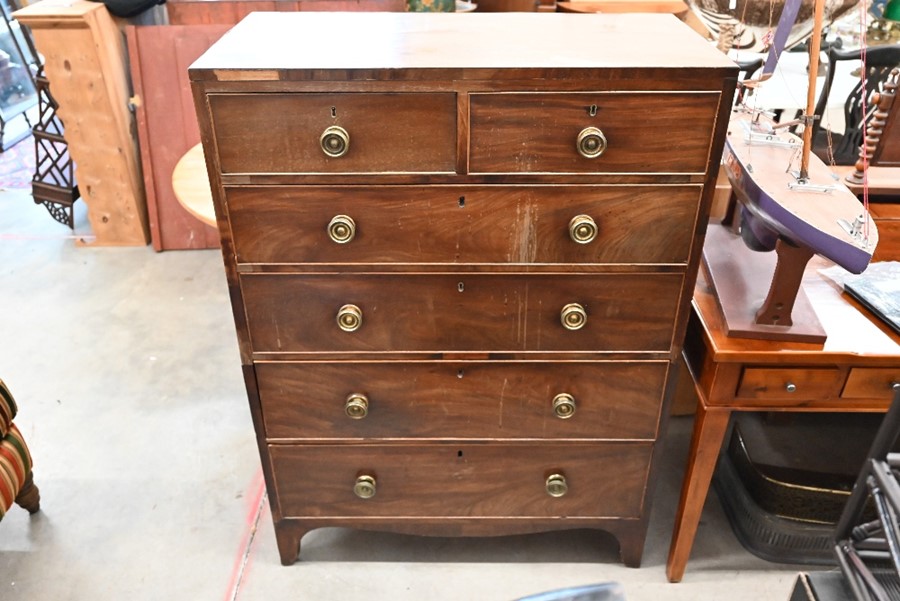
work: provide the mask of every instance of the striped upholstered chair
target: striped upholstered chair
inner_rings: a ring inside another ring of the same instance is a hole
[[[4,383],[0,379],[0,521],[11,506],[16,503],[31,513],[39,511],[40,494],[32,479],[32,461],[29,451],[21,434],[12,421],[17,412],[17,407],[12,395]]]

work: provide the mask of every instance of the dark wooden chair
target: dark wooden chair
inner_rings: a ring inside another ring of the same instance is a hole
[[[735,61],[739,68],[738,82],[737,91],[735,97],[735,104],[740,104],[748,92],[752,93],[752,88],[743,86],[743,82],[752,80],[757,71],[764,65],[764,58],[758,58],[754,60],[742,61]]]
[[[873,115],[867,122],[868,134],[864,143],[861,143],[853,172],[848,174],[846,178],[847,182],[854,185],[862,185],[865,167],[880,167],[893,168],[900,167],[900,106],[900,102],[895,102],[898,87],[900,83],[900,66],[893,69],[882,91],[873,95]]]
[[[837,165],[854,165],[858,159],[865,123],[871,117],[872,101],[872,94],[882,91],[885,83],[894,67],[900,66],[900,44],[871,47],[866,51],[866,65],[867,71],[865,96],[862,92],[862,82],[857,82],[844,103],[844,117],[845,129],[842,134],[828,131],[822,121],[827,105],[836,73],[843,61],[860,60],[862,52],[858,49],[845,51],[832,47],[828,52],[828,65],[824,86],[818,97],[814,113],[817,118],[813,125],[813,152],[829,165],[832,161]],[[863,118],[863,98],[866,98],[866,108],[869,115]],[[831,151],[829,153],[829,132]]]

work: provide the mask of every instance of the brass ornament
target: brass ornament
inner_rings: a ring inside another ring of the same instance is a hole
[[[345,304],[339,310],[337,316],[337,323],[341,330],[348,332],[353,332],[359,329],[362,323],[362,312],[358,306],[351,304]]]
[[[579,154],[584,157],[589,159],[598,158],[606,151],[608,144],[606,137],[599,128],[591,126],[585,128],[577,135],[576,148]]]
[[[587,319],[587,314],[584,308],[579,303],[571,303],[564,306],[561,312],[561,324],[567,329],[573,331],[581,329],[586,325]]]
[[[562,474],[556,473],[549,476],[546,480],[545,487],[547,494],[555,498],[563,497],[568,491],[568,487],[565,476]]]
[[[343,128],[339,126],[328,126],[320,136],[320,145],[324,153],[330,157],[337,158],[346,154],[349,150],[350,138],[349,133]]]

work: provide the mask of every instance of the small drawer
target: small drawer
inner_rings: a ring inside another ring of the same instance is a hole
[[[241,274],[242,291],[252,347],[255,352],[382,352],[405,351],[431,352],[488,351],[632,351],[669,352],[682,279],[680,274],[590,274],[562,275],[512,274],[272,274]]]
[[[836,368],[747,368],[743,370],[736,396],[737,398],[767,400],[796,401],[822,400],[830,398],[836,398],[840,390],[842,380],[841,371]]]
[[[274,93],[270,94],[211,94],[208,98],[222,173],[372,173],[455,172],[457,148],[456,136],[457,118],[456,95],[452,93]]]
[[[887,401],[891,400],[895,391],[900,387],[900,368],[852,368],[850,372],[841,395],[842,398],[857,399],[883,399]]]
[[[700,186],[409,186],[311,186],[297,187],[227,187],[226,196],[237,259],[239,263],[375,263],[492,264],[653,263],[687,264],[701,191]]]
[[[450,443],[425,445],[269,445],[280,511],[284,518],[321,517],[565,517],[640,517],[652,445],[637,443],[560,444],[487,444]]]
[[[544,173],[705,173],[709,158],[710,142],[720,95],[708,93],[579,92],[575,93],[540,93],[470,94],[470,151],[469,168],[471,173]]]
[[[463,439],[526,438],[551,439],[655,439],[667,368],[666,362],[560,362],[556,363],[512,362],[429,362],[256,363],[256,373],[267,438],[272,439],[302,438],[337,439],[384,438],[442,438]]]

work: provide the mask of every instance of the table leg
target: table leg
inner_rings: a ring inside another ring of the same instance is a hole
[[[707,410],[701,401],[698,405],[688,460],[667,563],[667,576],[670,582],[680,582],[684,574],[685,568],[699,523],[706,497],[727,428],[731,411],[727,409],[719,409]]]

